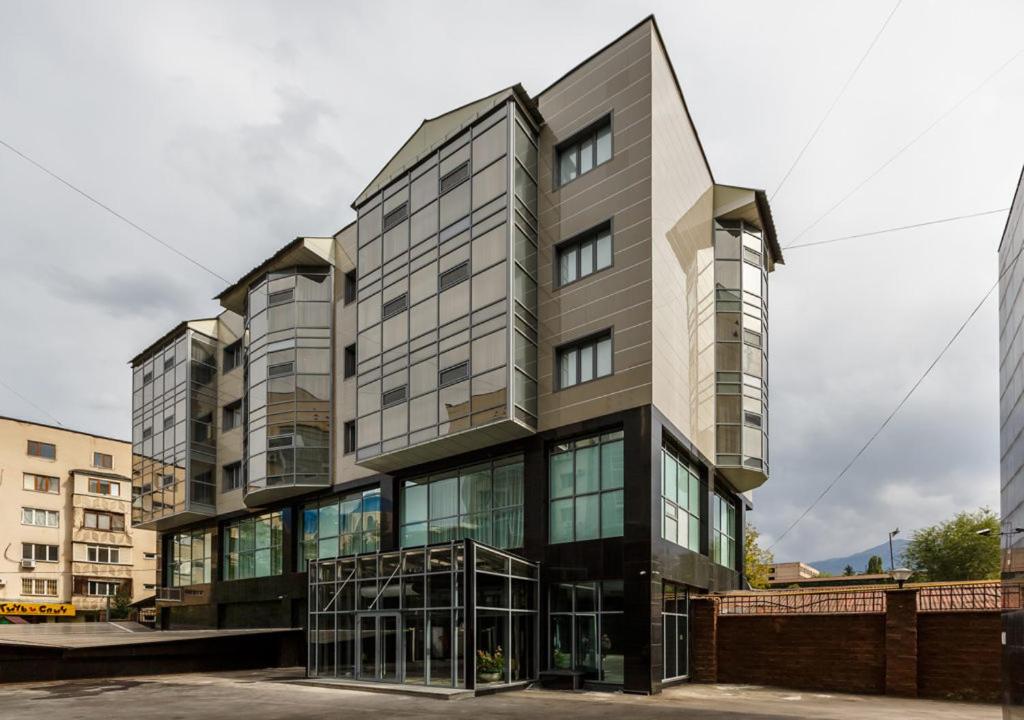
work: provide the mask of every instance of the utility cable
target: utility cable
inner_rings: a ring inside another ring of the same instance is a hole
[[[0,380],[0,385],[25,402],[57,423],[58,426],[64,427],[63,423],[53,415],[17,391],[1,379]]]

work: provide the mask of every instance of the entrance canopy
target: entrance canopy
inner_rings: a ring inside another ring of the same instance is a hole
[[[478,687],[523,682],[537,678],[539,583],[538,565],[515,555],[468,540],[394,551],[309,561],[308,676],[322,678],[350,678],[358,680],[474,689]]]

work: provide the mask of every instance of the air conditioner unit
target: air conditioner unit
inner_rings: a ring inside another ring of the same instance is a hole
[[[6,582],[5,578],[1,577],[0,578],[0,587],[2,587],[6,586]]]
[[[24,569],[34,569],[36,566],[36,560],[32,559],[21,559],[21,567]]]

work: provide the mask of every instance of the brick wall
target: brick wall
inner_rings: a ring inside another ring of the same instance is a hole
[[[883,693],[885,683],[884,615],[811,615],[719,616],[718,621],[718,682],[769,685],[811,690],[869,693]]]
[[[987,701],[997,702],[1001,694],[1001,686],[999,670],[1001,661],[1001,621],[999,612],[983,611],[975,612],[924,613],[918,615],[918,694],[924,697]]]

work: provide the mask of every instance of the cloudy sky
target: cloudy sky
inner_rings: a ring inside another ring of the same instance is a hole
[[[421,120],[518,81],[535,93],[653,10],[656,15],[717,180],[774,190],[896,1],[834,1],[610,3],[572,2],[280,2],[274,3],[0,2],[0,137],[227,278],[236,278],[297,234],[331,234],[351,219],[350,201]],[[772,478],[757,495],[753,521],[774,540],[845,464],[927,366],[994,280],[1002,214],[787,252],[787,264],[773,276],[771,304]],[[121,437],[130,435],[129,358],[181,319],[214,314],[212,298],[226,283],[194,267],[0,147],[0,379],[43,411],[0,386],[0,414],[24,417]],[[994,297],[885,433],[822,504],[775,547],[778,559],[812,559],[846,553],[882,542],[891,527],[914,528],[941,520],[959,509],[998,504],[997,333]],[[904,0],[848,90],[772,205],[783,244],[788,243],[1022,48],[1023,3]],[[819,240],[1009,206],[1024,156],[1024,56],[1019,56],[797,242]]]

